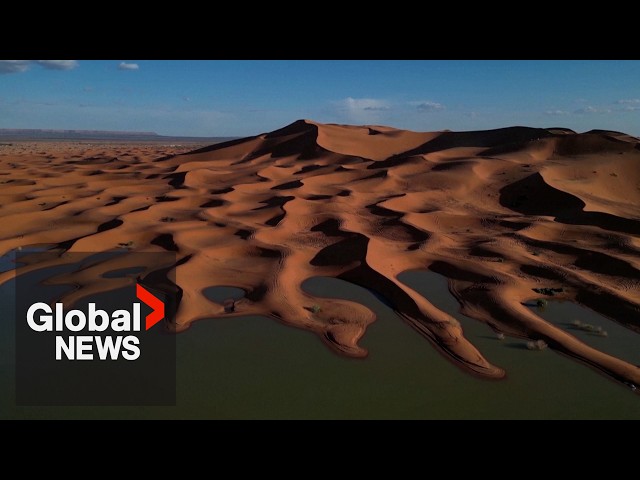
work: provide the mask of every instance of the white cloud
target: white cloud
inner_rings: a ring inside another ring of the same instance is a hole
[[[368,98],[355,98],[349,97],[341,101],[346,108],[346,109],[352,112],[373,111],[382,111],[389,110],[390,108],[387,102],[383,100]]]
[[[31,66],[35,64],[50,70],[70,70],[79,66],[78,61],[74,60],[0,60],[0,74],[19,73],[26,72]]]
[[[120,70],[127,70],[131,71],[132,70],[137,70],[139,69],[139,65],[137,63],[133,63],[121,62],[118,66],[119,71]]]
[[[567,111],[556,109],[554,110],[547,110],[544,112],[546,115],[559,116],[563,115],[567,115],[570,113]]]
[[[586,107],[575,110],[575,112],[573,113],[580,114],[598,114],[611,113],[611,109],[598,108],[591,106],[586,106]]]
[[[78,61],[74,60],[38,60],[34,62],[43,67],[47,69],[54,70],[71,70],[77,68],[79,65]]]
[[[30,61],[26,60],[0,60],[0,74],[18,73],[26,71],[29,67]]]
[[[345,112],[349,121],[364,124],[376,123],[381,121],[381,117],[386,112],[391,110],[391,105],[386,100],[370,98],[358,98],[348,97],[333,103],[342,111]]]
[[[431,101],[422,101],[418,102],[411,102],[411,105],[414,105],[419,112],[431,112],[444,110],[445,106],[439,103]]]
[[[621,106],[616,110],[627,112],[636,111],[640,110],[640,99],[636,98],[632,99],[624,99],[618,100],[614,103]]]
[[[640,99],[634,98],[636,99],[622,99],[615,102],[616,104],[625,105],[636,105],[640,106]]]

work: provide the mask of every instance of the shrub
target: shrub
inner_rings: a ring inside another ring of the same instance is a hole
[[[540,351],[546,349],[548,345],[547,345],[545,341],[541,339],[539,339],[539,340],[527,342],[527,348],[530,350],[535,350]]]

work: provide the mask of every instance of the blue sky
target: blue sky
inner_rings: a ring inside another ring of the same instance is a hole
[[[380,124],[420,131],[488,129],[516,125],[543,127],[561,126],[581,131],[597,128],[621,131],[640,136],[640,61],[207,61],[77,60],[21,61],[0,61],[0,128],[42,128],[152,131],[166,135],[220,136],[244,136],[270,131],[302,118],[331,123]]]

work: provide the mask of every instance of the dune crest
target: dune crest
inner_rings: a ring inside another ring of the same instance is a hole
[[[273,132],[215,145],[179,155],[140,155],[84,149],[75,155],[0,150],[1,204],[0,253],[31,245],[54,244],[54,251],[88,252],[109,251],[125,245],[132,251],[177,251],[176,281],[183,294],[173,326],[181,332],[197,319],[259,314],[314,332],[338,353],[361,358],[368,352],[358,343],[376,316],[366,306],[350,301],[312,296],[300,286],[313,276],[337,277],[371,289],[387,299],[401,317],[458,365],[483,377],[502,378],[506,370],[492,364],[466,338],[459,323],[397,278],[408,269],[429,269],[445,276],[464,313],[508,335],[546,342],[553,349],[584,362],[626,384],[640,385],[640,368],[588,346],[569,333],[549,323],[523,304],[540,297],[533,288],[562,287],[560,297],[581,303],[640,333],[640,140],[617,132],[599,131],[578,134],[570,130],[518,127],[476,132],[408,132],[387,127],[327,125],[301,120]],[[230,313],[203,293],[211,286],[234,286],[247,292]],[[95,274],[112,267],[107,265],[73,279],[81,287],[72,298],[114,287]],[[0,274],[0,283],[43,265],[34,264]],[[54,255],[48,264],[64,263],[64,256]]]

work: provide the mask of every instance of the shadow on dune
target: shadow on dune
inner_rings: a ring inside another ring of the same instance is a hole
[[[469,147],[481,147],[488,148],[500,146],[515,145],[520,145],[526,142],[555,136],[545,129],[515,126],[517,127],[512,127],[481,131],[457,132],[445,132],[437,137],[414,149],[404,153],[403,156],[418,155],[422,155],[452,148]]]
[[[503,187],[500,191],[500,204],[505,207],[524,215],[537,216],[554,216],[556,222],[575,225],[590,225],[604,229],[636,235],[640,234],[640,221],[625,218],[602,212],[584,212],[585,203],[577,197],[550,186],[538,172],[529,176]]]

